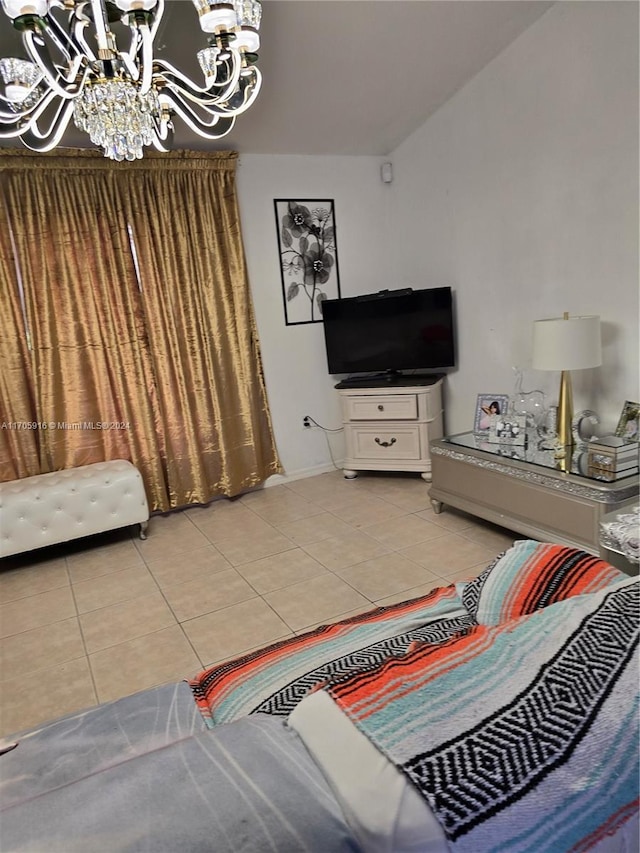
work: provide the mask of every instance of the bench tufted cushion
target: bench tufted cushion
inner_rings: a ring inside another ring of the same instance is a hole
[[[148,505],[140,472],[127,460],[113,460],[21,479],[0,484],[0,558],[53,544],[133,524],[146,522],[149,517]]]

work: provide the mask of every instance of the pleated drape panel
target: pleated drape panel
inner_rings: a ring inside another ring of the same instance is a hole
[[[281,470],[269,412],[244,255],[235,183],[236,153],[174,152],[116,165],[96,152],[83,150],[39,155],[21,151],[0,151],[0,355],[3,363],[0,390],[0,479],[5,480],[116,458],[130,459],[142,473],[151,508],[162,511],[240,493]],[[34,429],[14,425],[29,422]]]

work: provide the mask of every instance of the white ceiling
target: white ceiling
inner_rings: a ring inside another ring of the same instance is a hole
[[[238,120],[230,135],[214,143],[203,140],[176,121],[175,148],[226,148],[248,153],[335,155],[365,154],[385,156],[553,4],[542,0],[264,0],[259,65],[263,74],[263,86],[255,105]],[[195,52],[205,44],[193,5],[187,0],[167,0],[167,10],[156,41],[163,54],[188,73],[196,74]],[[0,55],[21,55],[20,45],[7,17],[0,15]],[[89,147],[88,138],[71,127],[62,144]]]

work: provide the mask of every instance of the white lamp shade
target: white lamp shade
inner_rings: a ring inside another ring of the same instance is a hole
[[[543,370],[565,371],[597,367],[602,364],[600,320],[599,316],[582,316],[580,317],[558,318],[535,321],[533,325],[533,346],[532,365],[534,369]]]

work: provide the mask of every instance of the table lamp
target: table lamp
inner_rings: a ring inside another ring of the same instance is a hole
[[[598,367],[602,362],[600,320],[599,316],[580,316],[570,317],[566,311],[564,317],[535,321],[533,325],[533,347],[532,368],[540,370],[561,370],[561,376],[558,406],[558,421],[557,432],[559,444],[565,448],[574,444],[572,432],[573,408],[570,370]]]

